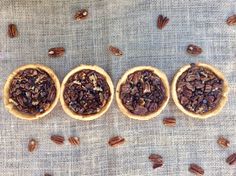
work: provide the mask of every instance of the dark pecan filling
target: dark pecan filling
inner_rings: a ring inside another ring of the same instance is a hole
[[[30,68],[21,71],[15,75],[10,85],[9,94],[9,102],[13,103],[15,108],[20,111],[25,113],[34,115],[38,114],[43,113],[47,110],[55,99],[56,95],[56,89],[55,84],[51,77],[46,72],[41,69],[30,69]]]
[[[129,75],[125,83],[122,84],[120,88],[120,96],[122,103],[132,114],[139,115],[147,115],[152,113],[158,110],[162,104],[166,97],[166,91],[162,81],[153,71],[147,70],[140,70],[142,71],[137,71]]]
[[[191,64],[191,67],[180,76],[177,82],[176,88],[177,90],[177,95],[181,105],[187,110],[198,114],[203,114],[210,111],[214,110],[217,106],[222,96],[223,90],[224,81],[218,77],[210,70],[204,67],[195,65],[196,64]]]
[[[95,114],[101,111],[103,107],[107,104],[111,95],[110,88],[107,82],[105,77],[99,73],[93,70],[86,69],[76,73],[69,78],[65,85],[64,94],[63,93],[65,103],[66,103],[71,110],[78,114],[82,115],[86,115]]]

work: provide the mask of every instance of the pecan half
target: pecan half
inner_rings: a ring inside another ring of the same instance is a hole
[[[230,145],[230,141],[227,139],[223,137],[219,137],[219,139],[217,141],[218,145],[223,148],[228,148]]]
[[[227,157],[226,162],[230,165],[235,165],[236,163],[236,153],[235,153],[231,154],[231,155]]]
[[[37,147],[38,142],[34,139],[30,139],[32,140],[29,140],[28,146],[28,150],[29,152],[33,152]]]
[[[153,163],[153,169],[155,169],[162,166],[163,164],[163,160],[162,156],[161,156],[157,154],[152,154],[149,156],[149,160]]]
[[[236,25],[236,14],[233,15],[229,17],[228,17],[226,21],[227,25],[231,26]]]
[[[204,175],[204,169],[196,164],[190,164],[189,168],[189,172],[190,172],[198,176],[200,176]]]
[[[53,176],[51,174],[45,173],[44,176]]]
[[[112,147],[116,147],[124,143],[125,141],[125,139],[123,137],[119,136],[114,136],[116,137],[112,137],[108,142],[108,144]]]
[[[80,143],[80,142],[79,138],[75,136],[70,136],[72,137],[68,138],[68,142],[69,141],[71,145],[79,145]]]
[[[110,45],[109,50],[111,53],[112,54],[116,56],[122,56],[123,54],[123,53],[119,48],[112,46],[111,47]]]
[[[198,46],[191,44],[189,46],[188,44],[187,51],[186,49],[187,53],[189,53],[191,55],[196,56],[200,55],[202,53],[202,49]]]
[[[172,117],[167,117],[169,118],[165,118],[163,119],[163,123],[165,126],[174,127],[176,124],[176,119]]]
[[[64,55],[65,51],[66,50],[62,47],[58,47],[54,48],[50,48],[48,51],[48,56],[53,57],[59,57]]]
[[[17,37],[18,36],[18,32],[17,27],[15,24],[9,24],[8,27],[8,36],[11,38]]]
[[[86,19],[88,15],[88,11],[86,9],[82,9],[80,10],[74,15],[74,19],[78,21],[80,21]]]
[[[157,22],[157,26],[159,29],[163,29],[168,23],[169,22],[169,18],[162,16],[164,15],[159,15],[158,18]]]
[[[51,139],[55,144],[61,145],[64,144],[64,140],[65,140],[63,136],[57,135],[53,135],[52,134]]]

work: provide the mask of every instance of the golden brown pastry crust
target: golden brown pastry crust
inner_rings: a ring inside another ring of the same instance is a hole
[[[189,111],[184,108],[180,103],[178,99],[176,90],[176,86],[178,79],[183,73],[184,72],[190,68],[191,66],[190,64],[183,66],[175,75],[172,81],[171,90],[172,97],[176,105],[182,112],[191,117],[202,119],[206,119],[207,118],[218,114],[222,109],[227,101],[227,97],[229,89],[228,83],[224,76],[222,72],[216,68],[210,65],[203,63],[196,63],[197,66],[201,66],[206,68],[210,70],[214,73],[220,78],[224,81],[223,92],[222,97],[218,105],[214,110],[207,112],[203,114],[197,114]]]
[[[17,117],[21,119],[30,120],[35,120],[40,118],[46,115],[50,112],[52,111],[52,110],[56,105],[58,101],[60,94],[60,83],[56,75],[51,68],[45,66],[40,64],[29,64],[20,67],[13,71],[9,76],[5,84],[4,89],[4,104],[7,110],[12,114]],[[12,80],[18,72],[22,70],[29,69],[29,68],[36,69],[38,68],[47,72],[54,82],[55,83],[56,91],[56,96],[54,101],[49,108],[44,113],[33,115],[28,114],[21,112],[16,109],[11,101],[9,101],[9,91]]]
[[[125,72],[118,82],[116,89],[116,101],[119,108],[124,115],[130,118],[138,120],[148,120],[155,117],[159,115],[166,106],[169,100],[170,96],[170,92],[168,80],[166,74],[154,67],[148,66],[139,66],[137,67],[132,68]],[[129,75],[137,71],[141,71],[142,70],[148,70],[152,71],[157,75],[159,76],[162,81],[166,91],[166,97],[159,109],[155,112],[144,116],[140,115],[136,115],[127,110],[123,104],[120,98],[120,88],[123,83],[125,83],[126,80],[128,76]]]
[[[110,77],[102,68],[95,65],[80,65],[69,72],[65,77],[62,82],[61,89],[60,101],[63,109],[69,116],[75,119],[84,121],[88,121],[93,120],[103,115],[109,108],[112,102],[114,94],[114,87],[112,81]],[[107,103],[101,110],[101,111],[95,114],[87,115],[80,115],[76,113],[69,109],[64,100],[63,94],[64,94],[65,85],[67,81],[70,77],[71,76],[77,72],[78,72],[86,69],[94,70],[104,76],[109,86],[111,95],[108,102]]]

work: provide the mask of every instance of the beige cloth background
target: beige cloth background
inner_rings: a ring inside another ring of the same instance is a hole
[[[60,104],[46,117],[36,121],[26,121],[15,118],[6,111],[1,98],[0,109],[0,175],[7,176],[39,176],[47,172],[57,176],[76,176],[80,175],[103,176],[119,175],[126,176],[147,176],[151,175],[174,176],[186,176],[191,175],[188,171],[189,163],[196,163],[203,167],[207,176],[232,176],[236,175],[235,167],[227,165],[225,158],[236,150],[236,62],[235,58],[236,48],[236,26],[226,26],[225,19],[236,12],[236,0],[230,0],[137,0],[44,0],[0,0],[0,86],[2,90],[7,77],[13,70],[21,65],[29,63],[40,63],[51,67],[57,74],[60,80],[73,68],[80,64],[96,64],[105,69],[110,75],[115,85],[120,77],[127,69],[141,65],[153,65],[166,73],[170,81],[178,68],[185,64],[200,61],[211,64],[221,69],[229,81],[230,87],[229,100],[222,112],[218,116],[203,121],[187,117],[177,109],[172,100],[160,116],[149,121],[140,121],[128,119],[121,114],[114,100],[110,109],[102,118],[89,122],[76,121],[68,117],[63,111]],[[61,134],[67,137],[71,135],[79,135],[82,144],[78,147],[72,147],[67,143],[62,146],[55,145],[49,140],[51,134]],[[164,167],[153,170],[148,156],[152,153],[158,153],[164,157]],[[191,57],[185,53],[186,46],[191,43],[199,45],[205,50],[199,57]],[[62,46],[67,50],[65,56],[61,58],[48,58],[47,54],[48,48]],[[107,144],[108,139],[115,135],[120,135],[126,138],[127,142],[118,148],[110,148]],[[81,8],[89,9],[89,17],[86,21],[77,22],[73,20],[74,13]],[[170,18],[170,23],[161,31],[156,28],[156,22],[158,14],[162,14]],[[17,24],[20,34],[18,38],[10,39],[6,33],[9,22]],[[231,145],[230,149],[223,150],[217,145],[216,140],[221,134],[230,139]],[[125,55],[121,58],[114,57],[107,52],[107,48],[111,44],[118,47],[124,51]],[[173,115],[177,120],[177,126],[173,128],[163,127],[162,118]],[[27,151],[27,146],[29,138],[36,138],[39,142],[39,149],[32,154]]]

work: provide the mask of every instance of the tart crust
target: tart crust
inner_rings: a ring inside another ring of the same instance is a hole
[[[56,105],[58,101],[60,94],[60,83],[56,75],[51,68],[48,67],[40,64],[29,64],[20,67],[13,71],[9,76],[5,84],[4,89],[4,104],[7,110],[12,114],[17,117],[21,119],[28,120],[35,120],[40,118],[46,115],[50,112],[52,111],[52,110]],[[33,115],[25,113],[20,111],[15,108],[14,107],[13,102],[12,104],[9,100],[9,91],[12,80],[20,70],[21,71],[26,69],[40,69],[46,72],[51,78],[54,81],[56,89],[56,94],[55,99],[48,109],[44,112],[39,114]]]
[[[124,115],[130,118],[138,120],[148,120],[155,117],[159,115],[166,106],[169,100],[170,96],[170,90],[168,80],[166,74],[154,67],[150,66],[139,66],[137,67],[132,68],[125,72],[118,82],[116,89],[116,101],[119,108]],[[120,98],[120,89],[122,84],[126,82],[128,76],[133,73],[137,71],[141,71],[142,70],[149,70],[154,72],[161,80],[163,84],[166,91],[166,93],[165,98],[160,106],[157,111],[154,112],[147,115],[137,115],[130,112],[123,104]]]
[[[172,81],[171,90],[172,97],[176,105],[182,112],[191,117],[202,119],[206,119],[206,118],[214,116],[218,114],[222,109],[226,103],[227,102],[229,89],[228,83],[224,76],[222,72],[216,68],[210,65],[203,63],[196,63],[196,66],[201,66],[206,68],[213,72],[215,75],[224,81],[222,96],[219,102],[219,103],[215,109],[205,113],[201,114],[194,113],[187,110],[181,105],[179,100],[177,96],[176,87],[178,79],[184,72],[190,68],[191,68],[191,65],[189,64],[184,66],[178,70],[174,77]]]
[[[95,65],[80,65],[69,72],[65,77],[62,82],[61,87],[60,101],[63,109],[69,116],[75,119],[84,121],[88,121],[96,119],[104,114],[109,108],[112,102],[114,94],[114,87],[112,81],[110,77],[102,68]],[[74,74],[82,70],[86,70],[85,69],[93,70],[101,74],[106,80],[109,86],[111,95],[108,101],[104,107],[98,113],[89,115],[80,115],[76,113],[70,109],[68,107],[64,100],[63,94],[64,94],[65,85],[69,78]]]

